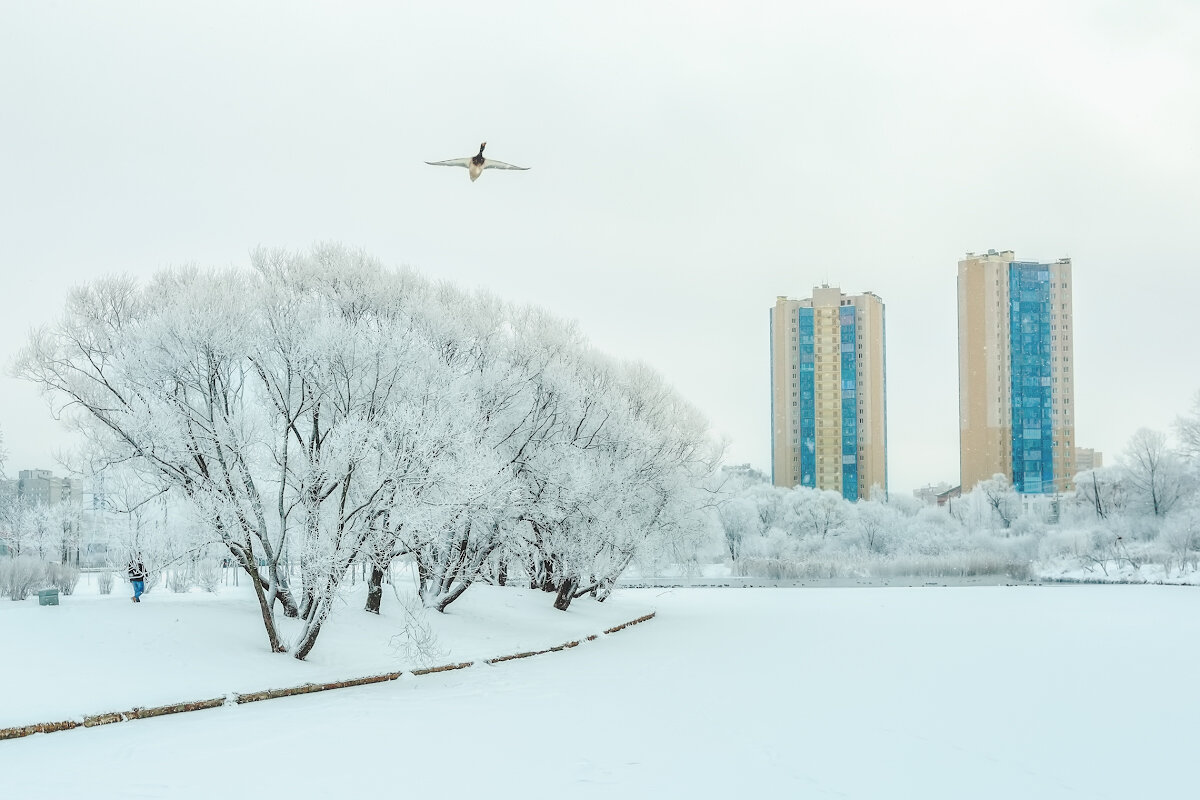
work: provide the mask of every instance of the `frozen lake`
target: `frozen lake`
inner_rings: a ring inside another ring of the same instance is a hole
[[[625,590],[620,601],[657,609],[657,619],[561,653],[360,688],[0,742],[0,780],[7,796],[208,798],[244,792],[243,775],[286,796],[308,797],[372,795],[525,797],[559,793],[569,797],[683,797],[1026,798],[1191,796],[1196,790],[1193,764],[1199,701],[1192,688],[1200,647],[1200,593],[1190,588],[1150,586],[965,587],[961,588],[862,588],[813,591],[680,589]],[[77,674],[89,675],[88,653],[80,653]]]
[[[871,578],[853,577],[825,578],[785,578],[781,579],[728,576],[722,577],[653,577],[622,579],[618,584],[626,589],[637,588],[872,588],[895,587],[950,587],[983,586],[1040,585],[1040,580],[1018,580],[1003,574],[985,574],[981,575],[931,577],[925,576],[883,576]]]

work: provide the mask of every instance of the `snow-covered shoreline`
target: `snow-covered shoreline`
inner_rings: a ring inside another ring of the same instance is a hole
[[[1175,569],[1168,572],[1161,563],[1140,563],[1135,565],[1125,561],[1107,560],[1084,564],[1078,558],[1066,558],[1035,565],[1034,573],[1037,580],[1064,583],[1097,584],[1149,584],[1171,586],[1200,586],[1200,569]]]

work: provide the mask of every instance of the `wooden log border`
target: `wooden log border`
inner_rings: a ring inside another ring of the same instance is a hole
[[[401,671],[347,680],[317,684],[309,683],[294,687],[280,689],[266,690],[250,693],[234,693],[231,698],[235,704],[242,704],[280,697],[298,695],[341,688],[378,683],[397,679],[404,673]]]
[[[299,686],[246,693],[235,693],[225,696],[153,707],[135,707],[129,710],[88,715],[78,719],[28,724],[20,726],[0,728],[0,741],[25,737],[38,733],[50,733],[84,727],[93,727],[138,719],[144,719],[171,714],[215,708],[227,705],[239,705],[269,699],[385,682],[400,678],[405,672],[399,671],[345,680],[323,683],[307,683]],[[652,612],[641,617],[604,630],[602,634],[595,634],[548,648],[505,655],[483,660],[478,663],[490,665],[575,648],[585,641],[594,641],[601,635],[611,634],[654,618],[656,613]],[[432,667],[414,669],[407,672],[416,676],[462,669],[476,665],[474,660]]]

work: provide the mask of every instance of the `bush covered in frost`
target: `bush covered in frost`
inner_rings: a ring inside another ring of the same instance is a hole
[[[24,600],[35,590],[41,587],[46,580],[46,563],[27,555],[0,559],[0,593],[15,601]]]
[[[186,569],[174,569],[169,572],[167,578],[167,586],[172,592],[179,593],[186,593],[191,588],[192,584],[191,578]]]
[[[194,575],[196,585],[206,592],[215,593],[221,579],[221,571],[220,562],[214,558],[206,558],[198,561],[195,566]]]
[[[80,571],[76,566],[69,564],[62,564],[51,562],[46,565],[45,583],[50,587],[57,588],[61,594],[68,596],[72,594],[80,578]]]

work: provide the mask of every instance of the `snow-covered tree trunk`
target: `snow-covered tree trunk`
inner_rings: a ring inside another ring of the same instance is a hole
[[[369,570],[367,582],[367,593],[365,610],[379,615],[383,591],[384,568],[373,560],[369,566]]]

